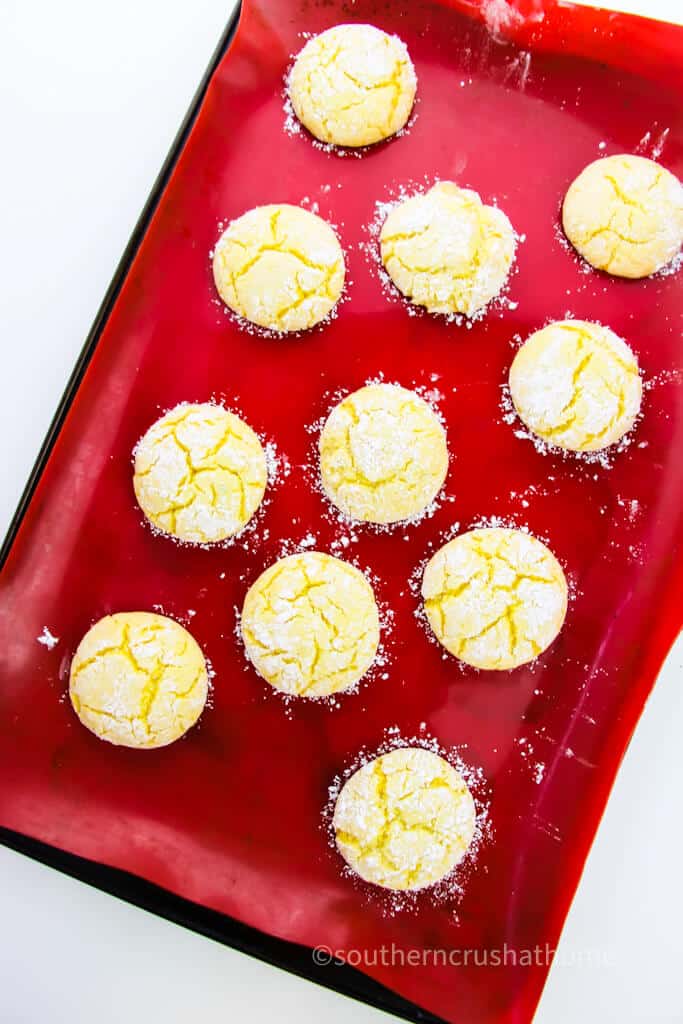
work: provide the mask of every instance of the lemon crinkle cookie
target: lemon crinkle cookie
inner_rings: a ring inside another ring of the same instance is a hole
[[[380,383],[368,385],[350,394],[333,409],[322,430],[319,445],[321,478],[323,487],[330,500],[349,518],[381,524],[387,524],[405,520],[423,513],[442,487],[449,466],[445,431],[433,409],[416,393],[396,385]]]
[[[220,406],[211,403],[195,404],[183,403],[168,412],[152,425],[137,445],[134,454],[134,487],[137,500],[147,519],[158,529],[181,540],[192,543],[212,543],[234,536],[249,522],[261,503],[267,482],[267,462],[265,452],[256,434],[242,419]]]
[[[380,233],[380,250],[382,262],[395,285],[411,302],[424,307],[430,312],[449,315],[462,314],[471,317],[483,310],[501,291],[506,281],[515,255],[516,243],[514,231],[506,215],[496,207],[483,204],[476,191],[461,188],[452,182],[442,181],[427,191],[411,196],[395,206],[387,216]]]
[[[482,669],[508,670],[533,660],[553,642],[562,627],[566,615],[568,590],[564,572],[554,556],[544,544],[524,531],[505,528],[480,528],[460,535],[438,550],[425,567],[422,585],[422,595],[428,620],[437,639],[448,651],[467,664]]]
[[[116,745],[138,748],[154,748],[164,746],[178,739],[197,721],[205,705],[208,692],[208,674],[205,660],[194,638],[178,623],[162,615],[146,612],[120,612],[103,618],[94,624],[82,639],[73,657],[70,672],[69,692],[72,705],[82,724],[101,739]]]
[[[366,24],[342,24],[327,30],[309,40],[296,58],[288,83],[289,96],[296,116],[319,141],[347,147],[365,146],[390,137],[405,125],[412,110],[416,88],[415,72],[404,43],[397,37]]]
[[[609,329],[596,323],[572,320],[553,322],[531,335],[518,351],[512,363],[509,376],[510,392],[515,407],[524,424],[539,437],[559,447],[579,452],[589,452],[601,450],[619,441],[633,426],[641,405],[642,385],[636,358],[626,343]]]
[[[589,164],[570,185],[564,200],[562,214],[563,228],[568,239],[589,264],[612,275],[634,279],[649,276],[669,263],[678,253],[683,243],[683,186],[677,178],[656,162],[639,156],[624,154],[599,159]]]
[[[329,224],[311,212],[290,204],[273,204],[254,208],[231,222],[218,241],[213,256],[214,280],[220,296],[227,306],[244,319],[264,328],[277,332],[295,332],[313,327],[330,314],[342,294],[345,276],[344,257],[337,236]]]
[[[272,686],[286,694],[311,698],[326,696],[352,688],[370,668],[377,651],[380,633],[379,614],[372,588],[360,571],[348,563],[321,552],[306,552],[282,558],[259,576],[246,595],[241,616],[241,632],[247,655],[259,674]]]
[[[438,882],[450,873],[467,851],[475,834],[476,812],[474,801],[466,783],[458,771],[439,755],[418,747],[403,747],[382,755],[363,766],[350,777],[339,793],[333,815],[333,823],[338,849],[350,867],[364,880],[394,890],[417,890]]]

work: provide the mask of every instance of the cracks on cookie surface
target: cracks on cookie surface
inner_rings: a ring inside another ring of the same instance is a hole
[[[415,84],[412,66],[402,47],[395,50],[397,41],[383,34],[371,41],[371,49],[382,63],[378,74],[365,80],[355,73],[356,62],[350,41],[338,33],[332,37],[319,36],[309,42],[295,64],[290,83],[289,95],[298,118],[319,139],[328,144],[346,146],[370,145],[394,134],[405,123],[414,97]],[[403,100],[405,116],[399,110]],[[369,59],[365,68],[372,67]],[[388,54],[380,55],[383,48]]]
[[[394,283],[408,299],[434,313],[474,315],[485,307],[499,292],[505,281],[514,257],[514,237],[509,226],[510,238],[501,235],[503,216],[495,207],[485,207],[477,194],[455,186],[448,192],[440,182],[426,193],[411,197],[389,214],[380,235],[380,246],[382,262]],[[410,210],[415,214],[419,208],[424,223],[414,229],[409,228]],[[451,252],[452,237],[457,232],[463,236],[463,245]],[[425,251],[419,258],[413,249],[421,244]],[[444,227],[447,221],[450,230],[446,233]],[[407,217],[409,224],[401,225]]]
[[[83,722],[97,734],[115,743],[131,746],[156,746],[180,736],[196,719],[205,699],[208,682],[206,667],[199,652],[190,650],[190,638],[180,626],[149,621],[136,622],[121,614],[100,621],[93,629],[104,632],[105,643],[84,659],[76,654],[71,668],[69,690],[74,709]],[[113,628],[116,632],[115,642],[108,642]]]
[[[465,784],[447,762],[424,751],[404,748],[375,759],[349,779],[339,796],[333,822],[337,845],[350,866],[364,879],[397,890],[419,889],[440,880],[457,864],[467,850],[474,831],[475,815],[472,799]]]
[[[565,321],[545,328],[526,343],[533,346],[525,357],[523,345],[510,376],[514,404],[524,421],[542,440],[578,451],[593,451],[607,446],[620,438],[632,424],[640,403],[640,384],[637,364],[617,347],[618,340],[599,326]],[[555,365],[562,365],[571,376],[568,385],[568,398],[558,410],[555,406]],[[540,341],[545,330],[549,345],[561,346],[550,368]]]
[[[134,484],[138,500],[148,519],[164,532],[205,543],[233,535],[247,523],[260,504],[267,480],[267,469],[264,451],[256,435],[236,417],[217,407],[209,413],[196,406],[186,405],[170,413],[151,428],[140,443],[136,452]],[[183,427],[192,427],[199,432],[199,439],[187,444],[179,434]],[[178,534],[178,514],[187,510],[193,513],[191,523],[185,518]],[[178,452],[186,469],[179,475],[176,456]],[[202,429],[211,443],[202,445]]]
[[[568,238],[583,257],[595,268],[613,275],[639,278],[652,274],[671,260],[678,251],[683,240],[683,190],[677,198],[673,187],[676,182],[664,168],[650,161],[634,162],[637,158],[616,157],[601,160],[585,169],[570,187],[563,206],[563,225]]]
[[[267,329],[279,332],[302,330],[313,326],[329,314],[342,294],[345,273],[343,256],[334,232],[324,221],[297,208],[296,212],[280,207],[275,209],[258,208],[243,216],[252,218],[245,224],[241,217],[228,228],[217,245],[214,257],[214,275],[221,296],[228,306],[241,317]],[[273,283],[281,295],[278,301],[255,285],[253,273],[265,258],[274,259],[281,257]],[[326,258],[313,258],[316,251],[323,250]],[[305,215],[305,222],[301,222],[300,214]],[[307,238],[307,228],[313,237]]]
[[[392,385],[378,386],[382,389],[375,396],[372,385],[346,397],[330,414],[320,437],[320,469],[324,489],[331,501],[352,518],[380,523],[398,522],[422,512],[439,492],[446,474],[448,459],[444,431],[435,414],[418,396],[403,394]]]
[[[469,664],[483,668],[513,668],[539,655],[557,635],[566,611],[566,581],[551,553],[543,549],[535,560],[532,551],[516,552],[512,537],[483,538],[474,531],[463,535],[437,553],[425,572],[422,593],[427,617],[438,639],[454,655]],[[544,615],[537,621],[530,620],[530,613],[539,601],[544,606],[549,600],[558,613],[549,620]],[[474,562],[465,566],[453,565],[455,550],[475,556]],[[452,622],[455,612],[457,625]],[[533,539],[526,537],[525,545]]]
[[[379,641],[379,618],[373,593],[367,581],[354,567],[318,553],[285,558],[256,581],[246,598],[241,623],[241,630],[248,656],[261,676],[278,690],[301,696],[322,696],[351,688],[365,673],[374,659]]]

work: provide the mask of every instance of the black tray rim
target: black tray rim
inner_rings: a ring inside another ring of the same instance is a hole
[[[157,916],[294,975],[415,1024],[447,1024],[443,1020],[429,1013],[349,965],[337,960],[329,964],[317,964],[309,947],[277,938],[224,914],[183,898],[138,876],[73,854],[24,834],[0,826],[0,845]],[[59,401],[0,548],[0,572],[4,566],[72,404],[137,253],[196,120],[212,78],[237,32],[243,6],[239,0],[216,46],[127,243]]]

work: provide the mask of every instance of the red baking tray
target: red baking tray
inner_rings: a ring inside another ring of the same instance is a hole
[[[557,215],[566,186],[584,165],[600,155],[631,150],[656,156],[675,173],[683,173],[683,31],[665,24],[550,2],[393,4],[249,0],[235,34],[228,31],[130,246],[64,400],[4,549],[0,589],[0,819],[3,841],[232,944],[414,1020],[440,1019],[461,1024],[523,1024],[531,1019],[548,970],[544,958],[529,965],[524,950],[554,947],[621,758],[662,661],[681,625],[683,488],[682,295],[680,274],[629,283],[588,271],[561,241]],[[409,529],[381,533],[359,528],[347,552],[376,576],[378,596],[395,612],[385,671],[334,707],[314,701],[284,705],[250,670],[234,634],[235,613],[250,582],[281,553],[282,543],[312,533],[325,550],[345,533],[311,482],[311,424],[324,414],[335,391],[352,389],[382,372],[388,380],[440,390],[452,455],[445,500],[432,517]],[[437,901],[425,893],[399,913],[347,876],[321,825],[329,784],[364,749],[374,751],[393,727],[401,736],[430,735],[484,773],[492,829],[457,893]],[[462,529],[496,515],[543,536],[565,566],[574,593],[565,628],[537,664],[504,674],[466,671],[427,640],[408,579],[457,520]],[[291,465],[247,544],[201,551],[179,546],[145,528],[133,497],[130,455],[136,440],[163,408],[220,396],[277,445]],[[507,301],[472,326],[414,315],[381,284],[368,250],[375,207],[407,183],[450,177],[499,202],[524,236]],[[65,697],[70,656],[89,624],[109,611],[158,607],[190,625],[215,669],[212,705],[184,741],[154,753],[104,745],[80,726]],[[500,398],[517,337],[566,314],[606,322],[635,348],[646,380],[644,411],[630,445],[603,464],[539,453],[506,419]],[[352,283],[336,320],[299,338],[274,339],[246,332],[216,305],[208,256],[223,221],[266,201],[314,204],[339,227]],[[309,136],[284,130],[283,74],[303,35],[345,20],[369,21],[404,37],[419,74],[419,102],[408,134],[353,158],[313,147]],[[322,944],[352,963],[378,949],[480,951],[468,965],[362,962],[359,971],[315,966],[309,950]],[[507,948],[519,953],[519,962],[481,966],[482,957]],[[45,626],[60,640],[51,650],[36,641]]]

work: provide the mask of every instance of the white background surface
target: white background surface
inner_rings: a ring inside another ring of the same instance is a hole
[[[119,0],[114,4],[84,0],[0,0],[0,336],[1,340],[0,409],[1,464],[0,533],[4,533],[64,385],[138,215],[230,12],[230,0]],[[0,1021],[4,1024],[116,1024],[247,1021],[259,1024],[275,1020],[380,1023],[388,1017],[171,925],[0,847]],[[535,1024],[617,1021],[621,1024],[681,1024],[683,1017],[681,981],[683,893],[679,874],[682,843],[680,737],[683,732],[683,642],[670,655],[629,751],[584,874]],[[680,21],[681,0],[621,0],[619,7]],[[597,950],[608,966],[576,966],[577,956]]]

